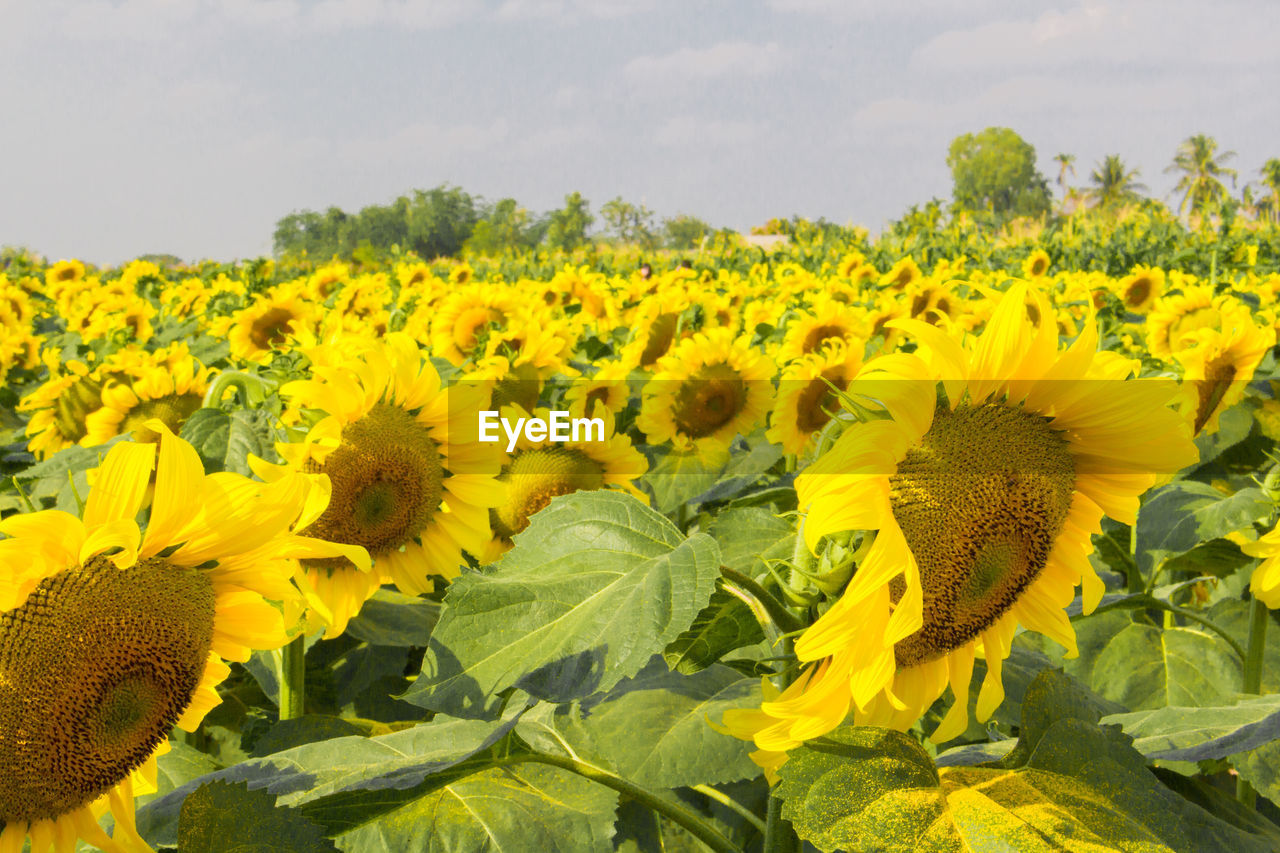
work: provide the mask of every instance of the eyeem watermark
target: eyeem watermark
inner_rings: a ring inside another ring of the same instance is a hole
[[[479,441],[484,442],[498,442],[500,438],[499,429],[507,438],[507,453],[513,452],[520,436],[534,442],[549,440],[553,442],[603,442],[605,438],[605,424],[602,418],[572,418],[568,411],[551,410],[547,419],[538,417],[518,418],[513,422],[509,419],[501,417],[498,411],[479,411]]]

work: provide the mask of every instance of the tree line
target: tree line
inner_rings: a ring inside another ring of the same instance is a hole
[[[353,214],[333,205],[323,212],[310,210],[296,211],[278,220],[272,239],[276,256],[322,258],[348,256],[364,247],[385,250],[395,246],[424,258],[467,255],[495,256],[538,248],[571,251],[592,241],[589,231],[596,220],[587,201],[578,191],[565,195],[563,207],[536,216],[511,197],[489,202],[456,186],[444,184],[429,190],[417,189],[385,205],[370,205]],[[683,214],[657,222],[653,210],[616,197],[599,208],[606,238],[648,249],[667,248],[679,250],[694,248],[715,229],[699,218]]]
[[[989,127],[976,134],[964,134],[952,141],[947,158],[954,182],[953,200],[956,210],[990,214],[1001,221],[1020,216],[1039,217],[1052,211],[1053,201],[1047,178],[1037,169],[1035,149],[1010,128]],[[1222,150],[1214,137],[1197,133],[1181,142],[1165,172],[1179,176],[1173,194],[1177,199],[1177,212],[1191,216],[1239,214],[1273,222],[1280,221],[1280,158],[1269,159],[1259,171],[1260,180],[1246,182],[1237,198],[1229,192],[1224,181],[1229,179],[1234,189],[1240,174],[1227,165],[1236,155],[1234,151]],[[1083,206],[1107,212],[1144,201],[1148,188],[1138,180],[1140,170],[1127,166],[1118,154],[1106,155],[1090,173],[1085,187],[1068,186],[1068,176],[1075,176],[1075,155],[1060,153],[1053,158],[1060,168],[1056,181],[1062,193],[1060,208],[1066,212]]]

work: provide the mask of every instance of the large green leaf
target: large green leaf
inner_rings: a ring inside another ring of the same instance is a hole
[[[280,805],[308,805],[309,817],[332,831],[335,826],[351,829],[414,799],[413,789],[429,776],[440,774],[465,762],[469,757],[499,740],[514,726],[518,715],[513,711],[502,724],[439,717],[428,724],[377,737],[342,737],[305,744],[260,758],[253,758],[188,782],[147,804],[136,813],[140,833],[153,844],[173,844],[182,803],[199,786],[210,781],[245,782],[251,787],[280,797]]]
[[[565,702],[611,688],[622,679],[633,675],[689,626],[708,601],[719,573],[720,557],[715,541],[701,533],[686,539],[673,524],[629,495],[600,491],[561,496],[533,517],[528,530],[516,536],[516,546],[485,574],[465,574],[452,585],[423,663],[422,674],[403,699],[457,717],[492,718],[495,694],[514,685],[546,701]]]
[[[183,425],[179,435],[194,446],[208,472],[228,471],[248,476],[252,473],[247,464],[247,456],[251,453],[260,457],[265,455],[272,442],[272,433],[269,419],[262,412],[241,410],[230,413],[214,408],[203,408],[193,412]]]
[[[274,796],[264,791],[250,791],[246,785],[214,781],[197,788],[183,803],[177,837],[178,849],[183,853],[334,853],[338,850],[315,823],[289,809],[276,807]]]
[[[1125,732],[1134,738],[1134,747],[1151,759],[1194,761],[1226,757],[1232,754],[1254,749],[1280,738],[1280,695],[1254,697],[1242,697],[1238,702],[1221,706],[1192,708],[1176,707],[1107,716],[1101,721],[1105,724],[1120,724]]]
[[[718,515],[708,528],[708,533],[715,538],[720,546],[723,564],[752,577],[759,575],[765,568],[763,561],[774,558],[788,558],[792,555],[796,534],[794,526],[790,520],[779,517],[768,509],[757,507],[728,508]]]
[[[705,454],[694,451],[681,452],[668,448],[658,448],[654,450],[657,458],[640,481],[653,493],[655,509],[667,514],[703,493],[715,484],[723,464],[708,465]]]
[[[1219,636],[1198,629],[1177,627],[1164,629],[1148,624],[1132,622],[1110,638],[1096,656],[1088,686],[1103,697],[1117,702],[1134,712],[1170,706],[1198,707],[1225,704],[1234,699],[1241,680],[1241,661]]]
[[[687,674],[706,668],[731,651],[761,642],[764,638],[763,630],[748,606],[739,598],[721,589],[713,593],[708,604],[689,627],[667,646],[664,655],[669,668]]]
[[[728,667],[716,665],[691,675],[670,671],[658,656],[634,678],[624,680],[600,699],[583,703],[581,727],[595,746],[595,754],[607,761],[623,776],[645,787],[668,788],[735,781],[759,775],[759,768],[748,758],[749,744],[713,729],[708,720],[718,721],[726,710],[760,706],[760,679],[745,676]]]
[[[475,851],[539,851],[571,853],[612,850],[611,837],[618,794],[561,768],[535,764],[524,764],[486,770],[453,781],[370,823],[337,837],[346,853],[471,853]]]
[[[1019,744],[999,766],[936,768],[921,745],[907,734],[871,727],[844,727],[794,750],[781,771],[777,793],[784,801],[783,811],[801,837],[823,850],[839,850],[955,853],[977,850],[1058,851],[1167,851],[1181,853],[1273,850],[1280,835],[1238,828],[1219,819],[1164,787],[1149,773],[1145,761],[1117,728],[1100,729],[1091,699],[1060,672],[1046,670],[1028,689]]]
[[[426,646],[439,615],[440,606],[434,602],[386,589],[380,589],[362,607],[359,614],[349,622],[345,633],[376,646]]]
[[[1139,567],[1147,574],[1166,556],[1184,553],[1202,543],[1250,526],[1253,522],[1268,516],[1272,507],[1271,501],[1258,488],[1247,488],[1229,496],[1206,484],[1194,481],[1182,480],[1158,489],[1144,502],[1139,513],[1137,533],[1137,558]]]
[[[1247,649],[1250,623],[1250,602],[1233,598],[1216,602],[1204,615],[1229,634],[1243,647]],[[1275,641],[1280,635],[1280,625],[1275,618],[1273,612],[1269,612],[1269,642],[1264,643],[1261,689],[1262,694],[1280,692],[1280,642]]]

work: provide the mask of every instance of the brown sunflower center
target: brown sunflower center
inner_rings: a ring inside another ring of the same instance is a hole
[[[546,506],[553,497],[583,490],[595,490],[604,487],[604,470],[602,465],[579,449],[562,447],[550,447],[522,451],[512,460],[501,477],[508,485],[507,497],[502,506],[490,510],[490,518],[495,534],[504,539],[509,539],[526,528],[532,515]]]
[[[159,419],[175,433],[179,432],[182,425],[191,414],[202,406],[202,394],[172,394],[142,402],[128,413],[121,423],[119,430],[121,434],[132,432],[132,441],[157,443],[159,435],[145,426],[146,420]]]
[[[292,311],[284,307],[274,307],[252,322],[249,333],[249,338],[258,349],[269,350],[278,345],[284,343],[288,335],[294,331],[293,327],[298,318]]]
[[[797,403],[796,421],[797,427],[803,434],[817,432],[830,421],[832,412],[838,407],[836,396],[831,387],[832,384],[842,391],[848,387],[848,379],[842,371],[829,369],[823,372],[822,377],[811,380],[800,393]]]
[[[847,330],[840,326],[832,324],[824,324],[813,328],[806,336],[802,344],[802,351],[806,354],[818,352],[827,341],[834,340],[845,341],[849,336]]]
[[[1127,307],[1141,307],[1152,293],[1153,282],[1148,276],[1139,276],[1131,282],[1125,291],[1124,300]]]
[[[527,411],[533,411],[537,404],[542,388],[542,381],[537,368],[532,363],[526,362],[510,368],[506,375],[495,384],[492,396],[492,409],[499,410],[504,406],[513,404],[520,405]]]
[[[909,451],[890,480],[890,507],[920,568],[923,597],[923,628],[895,646],[898,665],[911,666],[939,658],[973,639],[1006,612],[1043,569],[1071,506],[1076,472],[1067,441],[1050,427],[1047,418],[1004,405],[989,404],[938,410],[919,447]],[[900,580],[890,587],[896,602],[904,589]]]
[[[215,612],[214,589],[205,573],[149,558],[123,571],[103,557],[94,557],[83,566],[64,571],[42,582],[22,606],[0,615],[0,823],[57,818],[100,797],[146,761],[186,709],[203,675],[212,641]]]
[[[101,381],[85,376],[78,379],[59,395],[54,406],[55,410],[54,424],[59,433],[68,441],[77,441],[87,433],[86,415],[102,407],[101,394],[103,386]]]
[[[1203,379],[1196,382],[1198,401],[1194,425],[1194,433],[1198,435],[1221,404],[1237,374],[1237,367],[1229,354],[1223,354],[1205,364],[1205,375]]]
[[[662,313],[655,318],[650,328],[646,345],[640,357],[640,367],[650,367],[669,350],[674,340],[678,321],[678,315],[674,313]]]
[[[1048,259],[1042,256],[1037,256],[1031,263],[1029,272],[1033,276],[1043,276],[1047,270],[1049,262]]]
[[[712,434],[736,417],[745,408],[747,396],[747,384],[733,367],[727,364],[714,364],[702,368],[692,376],[683,381],[675,396],[673,418],[679,431],[690,438],[702,438]]]
[[[367,415],[343,428],[340,445],[319,465],[310,462],[308,470],[328,474],[332,485],[332,498],[322,515],[304,533],[328,541],[364,546],[374,558],[398,549],[420,534],[433,519],[441,503],[444,473],[437,444],[412,414],[397,406],[383,403],[375,404]],[[308,562],[317,567],[339,568],[349,565],[343,557]]]

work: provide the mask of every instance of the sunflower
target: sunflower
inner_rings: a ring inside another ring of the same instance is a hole
[[[1023,276],[1028,279],[1038,278],[1047,274],[1051,263],[1048,253],[1038,248],[1031,252],[1021,265]]]
[[[363,546],[375,561],[372,573],[340,558],[304,562],[306,582],[332,616],[326,636],[337,637],[386,577],[408,595],[432,591],[432,577],[453,578],[459,574],[463,549],[478,554],[490,541],[488,509],[501,501],[504,489],[496,480],[502,459],[498,444],[479,443],[479,412],[489,400],[488,384],[459,384],[445,391],[436,372],[409,336],[396,332],[379,344],[356,339],[307,349],[313,378],[287,383],[280,391],[295,403],[327,414],[309,430],[303,441],[276,445],[287,466],[274,466],[250,456],[254,471],[269,481],[285,475],[288,469],[327,474],[333,486],[328,508],[303,532],[320,539]]]
[[[798,456],[802,455],[813,438],[830,421],[833,412],[839,409],[839,401],[833,387],[843,392],[861,368],[861,346],[853,347],[834,345],[791,364],[784,371],[779,382],[778,395],[770,417],[770,428],[766,434],[770,441],[781,445],[786,453]]]
[[[837,272],[840,277],[848,279],[852,277],[854,273],[865,261],[865,257],[861,252],[853,251],[843,256],[840,261],[837,267]]]
[[[1153,356],[1168,358],[1194,341],[1194,334],[1201,329],[1218,329],[1230,326],[1248,317],[1249,309],[1237,299],[1225,294],[1216,297],[1212,288],[1207,285],[1189,285],[1179,294],[1159,299],[1147,317],[1145,326],[1147,348]]]
[[[85,433],[78,442],[83,446],[90,447],[103,444],[118,435],[131,432],[134,442],[155,441],[158,436],[145,424],[156,418],[177,433],[189,416],[202,406],[213,372],[187,353],[183,345],[162,363],[147,367],[128,379],[106,381],[101,390],[101,406],[85,416]]]
[[[316,312],[315,306],[292,287],[279,287],[257,297],[253,303],[228,317],[221,319],[213,324],[209,332],[216,336],[226,335],[233,359],[261,364],[269,362],[276,351],[286,346],[289,340],[314,327]]]
[[[162,435],[159,444],[120,443],[110,450],[98,471],[81,517],[55,510],[10,516],[0,526],[0,595],[0,851],[20,851],[29,837],[33,853],[73,850],[78,838],[111,852],[152,850],[137,834],[132,797],[156,789],[156,756],[165,751],[172,726],[191,732],[220,700],[214,688],[230,673],[223,660],[247,661],[253,649],[277,649],[289,640],[282,612],[265,599],[289,602],[297,597],[289,581],[299,557],[338,555],[364,562],[359,550],[306,539],[290,532],[323,507],[327,494],[323,480],[296,475],[269,486],[227,473],[205,476],[196,452],[157,421],[149,425]],[[108,810],[115,819],[114,837],[108,837],[97,821]],[[152,494],[144,532],[136,520]]]
[[[1024,286],[1014,286],[999,304],[984,333],[965,347],[920,321],[894,321],[921,343],[919,354],[891,354],[867,363],[849,390],[887,415],[854,425],[796,481],[805,539],[812,550],[825,534],[848,530],[876,531],[869,549],[840,598],[796,641],[796,656],[808,664],[801,678],[761,708],[767,723],[752,733],[757,746],[774,754],[833,729],[851,712],[855,723],[908,729],[950,685],[955,701],[931,739],[939,743],[959,735],[967,725],[968,692],[975,654],[985,657],[988,671],[976,703],[979,719],[987,719],[1002,700],[1001,665],[1018,624],[1045,634],[1076,654],[1075,635],[1064,610],[1081,582],[1085,613],[1093,611],[1105,590],[1087,558],[1104,513],[1133,524],[1140,495],[1159,477],[1196,461],[1187,425],[1168,405],[1177,390],[1165,381],[1118,382],[1132,367],[1123,360],[1095,360],[1098,337],[1092,317],[1071,347],[1059,353],[1055,323],[1034,324],[1026,317]]]
[[[88,415],[102,407],[101,392],[107,379],[128,380],[128,370],[119,363],[119,352],[94,370],[78,359],[60,363],[56,351],[45,352],[44,359],[49,371],[49,378],[19,402],[18,411],[31,413],[25,432],[28,437],[28,450],[39,459],[45,459],[60,450],[78,443],[86,435]]]
[[[80,281],[85,277],[86,269],[82,262],[74,259],[70,260],[62,260],[45,269],[45,277],[46,287],[51,291],[62,285]]]
[[[648,442],[655,445],[670,441],[678,451],[694,450],[713,456],[723,455],[736,436],[748,434],[763,421],[772,404],[774,389],[772,382],[776,369],[773,363],[743,338],[736,339],[726,330],[712,330],[686,340],[658,362],[656,372],[643,388],[641,409],[635,424],[645,435]]]
[[[661,290],[644,298],[624,321],[632,328],[632,340],[622,349],[621,359],[628,364],[644,368],[651,368],[674,347],[685,332],[681,327],[681,317],[691,304],[687,292],[675,288]]]
[[[419,322],[407,324],[406,330],[424,342],[430,341],[432,354],[446,359],[457,367],[469,360],[482,357],[490,335],[505,330],[511,316],[517,312],[519,300],[505,288],[495,287],[482,288],[475,287],[453,291],[437,304],[420,303],[415,313]],[[464,267],[454,268],[455,273]]]
[[[806,312],[802,312],[789,325],[784,339],[776,354],[777,361],[784,364],[803,356],[820,353],[826,345],[837,344],[842,348],[861,349],[865,344],[864,322],[860,311],[844,303],[827,299],[820,299]]]
[[[615,360],[597,364],[595,373],[588,379],[574,381],[565,392],[564,400],[571,415],[576,418],[586,417],[587,412],[595,409],[597,403],[603,404],[610,413],[617,415],[626,408],[630,394],[627,382],[630,371],[625,363]]]
[[[1259,363],[1275,343],[1276,333],[1272,327],[1259,327],[1244,319],[1225,332],[1211,329],[1201,329],[1188,339],[1195,339],[1195,345],[1177,352],[1173,356],[1183,367],[1183,408],[1192,422],[1193,434],[1211,434],[1217,431],[1220,414],[1239,402]]]
[[[1119,280],[1116,285],[1116,293],[1128,312],[1136,314],[1147,314],[1163,291],[1165,280],[1165,273],[1161,268],[1138,265],[1131,270],[1129,275]]]
[[[922,274],[920,268],[909,254],[894,264],[892,268],[879,279],[878,283],[884,289],[895,292],[900,292],[919,279]]]
[[[616,433],[612,421],[602,404],[597,404],[591,416],[604,423],[597,433],[589,429],[566,441],[553,441],[550,435],[540,440],[530,440],[523,431],[499,478],[507,489],[502,503],[489,511],[494,536],[481,558],[482,563],[492,562],[512,546],[512,537],[527,528],[531,516],[546,506],[553,497],[578,491],[613,488],[625,491],[646,502],[645,496],[631,482],[648,470],[648,462],[626,435]],[[526,410],[517,406],[502,408],[502,417],[513,423],[530,415]],[[551,417],[549,409],[535,410],[534,416],[547,420]]]

